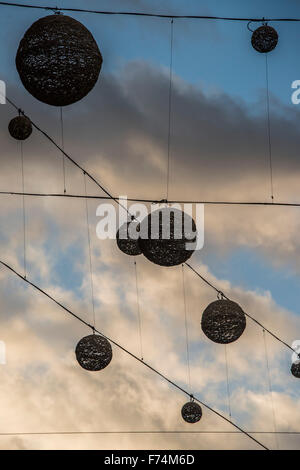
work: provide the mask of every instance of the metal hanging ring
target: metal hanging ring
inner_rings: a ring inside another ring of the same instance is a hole
[[[54,14],[58,15],[62,15],[63,13],[57,6],[51,10],[55,13]]]
[[[251,32],[253,32],[255,31],[250,28],[250,24],[254,22],[253,21],[249,21],[247,25],[247,29]]]
[[[254,32],[255,31],[250,28],[251,23],[258,22],[256,21],[250,20],[247,25],[247,28],[250,32]],[[268,24],[268,23],[263,16],[262,21],[262,25],[267,26]]]

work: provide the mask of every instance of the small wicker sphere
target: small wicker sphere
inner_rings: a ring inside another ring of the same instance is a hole
[[[292,373],[294,377],[299,378],[300,378],[300,360],[295,362],[294,362],[291,367],[291,373]]]
[[[31,135],[32,131],[32,125],[30,119],[24,116],[17,116],[10,121],[8,128],[10,134],[14,139],[23,141],[24,140],[25,140]]]
[[[190,401],[183,405],[181,412],[182,418],[188,423],[194,424],[200,420],[202,416],[202,410],[200,405],[192,401]]]
[[[177,209],[171,208],[162,208],[153,212],[140,223],[140,232],[139,245],[142,252],[146,258],[157,265],[169,267],[178,265],[187,261],[192,255],[194,251],[190,245],[196,242],[196,226],[194,220],[187,214]]]
[[[263,25],[255,30],[253,33],[251,41],[253,48],[257,51],[261,53],[266,53],[270,52],[276,48],[278,41],[278,35],[277,31],[273,28],[267,25]]]
[[[19,46],[16,57],[16,66],[22,82],[27,91],[37,99],[50,105],[59,106],[65,106],[77,102],[87,95],[94,87],[98,79],[102,63],[102,56],[92,35],[82,24],[69,16],[61,15],[50,15],[35,22],[26,32]]]
[[[204,333],[209,339],[216,343],[223,344],[227,344],[236,341],[241,336],[245,329],[246,325],[246,317],[240,306],[235,302],[227,300],[218,300],[211,303],[205,310],[202,317],[201,326]]]
[[[133,238],[133,231],[139,232],[139,223],[135,221],[130,221],[132,222],[125,223],[121,226],[116,235],[117,243],[118,248],[124,253],[130,256],[139,256],[142,252],[138,242],[138,238]]]
[[[112,356],[112,349],[110,344],[108,340],[103,337],[98,335],[92,334],[81,339],[77,344],[75,352],[77,360],[81,367],[89,371],[98,371],[103,369],[111,362]]]

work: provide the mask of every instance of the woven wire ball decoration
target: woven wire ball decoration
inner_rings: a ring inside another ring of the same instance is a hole
[[[117,233],[116,237],[117,243],[118,248],[124,253],[130,256],[136,256],[141,254],[142,252],[140,248],[138,240],[139,236],[138,234],[139,230],[139,222],[132,220],[134,221],[124,223],[120,228]]]
[[[25,140],[31,135],[32,131],[32,125],[30,119],[24,116],[17,116],[11,120],[8,126],[8,129],[10,134],[14,139],[23,141],[24,140]]]
[[[206,336],[215,343],[226,344],[234,342],[241,336],[245,329],[246,325],[246,318],[245,314],[239,305],[232,301],[223,299],[212,302],[205,310],[202,316],[201,325],[203,331]]]
[[[267,25],[263,25],[255,30],[252,35],[251,41],[253,48],[257,51],[261,53],[266,53],[270,52],[276,48],[278,41],[278,35],[277,31],[273,28]]]
[[[184,404],[181,410],[182,419],[188,423],[189,423],[193,424],[197,422],[201,419],[202,415],[202,411],[201,406],[193,401],[191,401]]]
[[[112,356],[112,349],[109,341],[105,338],[99,335],[92,334],[85,337],[80,340],[77,345],[75,350],[76,358],[81,367],[89,371],[98,371],[104,369],[111,362]]]
[[[19,46],[16,57],[16,66],[22,82],[27,91],[40,101],[55,106],[65,106],[77,102],[87,95],[94,87],[98,79],[102,64],[102,56],[92,35],[85,26],[71,17],[59,14],[55,14],[39,19],[27,30]]]
[[[162,266],[175,266],[183,263],[191,257],[194,251],[193,247],[196,241],[197,236],[196,231],[196,225],[192,217],[178,209],[168,207],[159,209],[149,214],[140,224],[140,232],[139,245],[143,254],[147,259],[156,264]]]
[[[294,377],[299,378],[300,378],[300,360],[299,360],[295,362],[294,362],[291,367],[291,372]]]

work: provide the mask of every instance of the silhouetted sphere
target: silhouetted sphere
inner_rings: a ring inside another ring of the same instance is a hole
[[[278,40],[278,34],[275,29],[267,25],[263,25],[255,30],[253,33],[251,41],[253,48],[257,51],[261,53],[266,53],[272,51],[277,46]]]
[[[92,334],[81,339],[77,344],[75,352],[78,363],[79,362],[80,366],[87,370],[92,371],[98,371],[104,369],[110,362],[112,358],[112,349],[110,344],[108,340],[103,337],[98,335]]]
[[[296,378],[300,378],[300,360],[295,362],[294,362],[291,367],[291,372]]]
[[[31,122],[28,117],[22,116],[17,116],[10,121],[8,128],[10,135],[14,138],[18,140],[25,140],[30,136],[32,132],[32,127]]]
[[[124,253],[130,256],[136,256],[141,254],[142,252],[139,245],[138,241],[138,237],[135,239],[131,230],[138,232],[139,230],[139,223],[135,221],[130,221],[132,222],[125,223],[121,226],[117,233],[116,240],[117,238],[117,244],[120,250]],[[122,238],[123,236],[127,236],[127,239]]]
[[[226,344],[236,341],[241,336],[245,329],[246,325],[246,317],[240,306],[235,302],[227,300],[218,300],[211,303],[205,310],[202,316],[201,326],[204,333],[209,339],[217,343]]]
[[[175,266],[184,263],[192,256],[194,249],[186,249],[196,241],[196,226],[194,220],[188,215],[177,209],[169,208],[161,208],[152,213],[141,222],[140,227],[140,232],[139,245],[144,256],[149,260],[158,265],[165,266]]]
[[[202,415],[202,410],[200,405],[192,401],[190,401],[183,405],[181,412],[182,418],[187,422],[192,424],[197,422],[201,419]]]
[[[92,35],[85,26],[71,17],[63,15],[51,15],[38,20],[28,29],[20,43],[16,57],[16,65],[22,82],[27,91],[39,100],[50,105],[59,106],[65,106],[79,101],[91,91],[97,82],[102,63],[102,56]]]

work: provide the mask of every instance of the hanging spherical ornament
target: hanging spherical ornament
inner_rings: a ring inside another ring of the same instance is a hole
[[[291,367],[291,373],[292,373],[294,377],[299,378],[300,378],[300,360],[295,362],[294,362]]]
[[[187,422],[193,424],[197,422],[201,419],[202,415],[202,411],[201,406],[193,401],[190,401],[183,405],[181,412],[182,418]]]
[[[177,209],[166,207],[153,212],[140,223],[140,237],[138,241],[142,252],[147,259],[156,264],[162,266],[175,266],[183,263],[189,259],[194,252],[197,234],[196,233],[196,226],[194,220],[187,214]]]
[[[236,341],[241,336],[245,329],[246,325],[246,318],[245,314],[239,305],[232,301],[223,299],[212,302],[205,310],[202,316],[201,326],[204,333],[209,339],[217,343],[226,344]]]
[[[60,14],[56,14],[39,19],[27,30],[19,46],[16,57],[16,66],[23,84],[27,91],[37,99],[50,105],[59,106],[66,106],[81,100],[92,90],[98,79],[102,63],[102,56],[92,35],[85,26],[71,17]]]
[[[253,33],[251,41],[253,48],[257,51],[261,53],[267,53],[273,50],[277,46],[278,40],[278,34],[275,29],[267,25],[263,25],[255,30]]]
[[[99,335],[92,334],[81,339],[77,344],[75,352],[77,360],[82,368],[91,371],[98,371],[103,369],[111,362],[112,356],[112,349],[109,341],[105,338]]]
[[[8,128],[10,134],[14,139],[21,140],[25,140],[31,135],[32,131],[32,125],[30,119],[25,116],[17,116],[10,121]]]
[[[139,234],[139,223],[133,220],[123,224],[118,231],[116,236],[118,248],[124,253],[130,256],[136,256],[141,254],[142,252],[139,245],[138,240]]]

